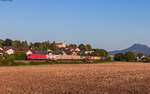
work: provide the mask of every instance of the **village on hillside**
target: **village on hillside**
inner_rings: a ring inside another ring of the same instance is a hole
[[[24,56],[24,60],[26,59],[30,60],[33,59],[41,59],[39,60],[46,59],[54,59],[58,60],[59,59],[63,59],[61,60],[67,59],[72,60],[70,59],[79,60],[83,59],[96,60],[103,60],[107,58],[108,56],[108,52],[106,50],[102,49],[93,49],[91,45],[89,44],[83,45],[85,44],[75,45],[77,44],[72,44],[66,45],[68,44],[64,41],[61,42],[63,43],[56,43],[55,41],[51,43],[49,41],[41,42],[37,42],[28,44],[28,42],[26,41],[22,41],[16,40],[14,41],[10,39],[5,39],[7,40],[1,40],[0,43],[0,55],[3,56],[4,54],[11,55],[17,54],[17,56],[21,56],[22,55]],[[22,57],[21,59],[23,59]]]

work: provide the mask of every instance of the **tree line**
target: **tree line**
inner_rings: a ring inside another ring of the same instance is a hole
[[[49,49],[53,50],[57,50],[58,49],[56,45],[56,43],[54,40],[51,44],[49,40],[48,41],[40,42],[33,42],[35,43],[31,42],[29,44],[26,40],[24,41],[16,40],[12,40],[8,38],[4,40],[0,40],[0,47],[11,47],[17,50],[26,49],[34,48],[38,50]],[[92,50],[92,46],[89,44],[84,45],[86,44],[75,45],[77,44],[70,44],[66,47],[74,48],[78,48],[83,51]]]
[[[146,62],[150,62],[150,56],[148,56],[142,53],[137,54],[137,55],[132,52],[133,51],[129,51],[125,53],[119,53],[115,54],[114,59],[116,61],[126,61],[130,62],[135,61]]]

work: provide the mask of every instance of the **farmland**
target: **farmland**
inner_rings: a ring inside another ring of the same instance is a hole
[[[113,63],[91,64],[72,64],[62,65],[64,64],[58,65],[60,64],[54,65],[50,65],[30,66],[8,67],[0,67],[0,94],[149,94],[150,90],[150,64],[146,63],[133,63],[117,62],[113,62]]]

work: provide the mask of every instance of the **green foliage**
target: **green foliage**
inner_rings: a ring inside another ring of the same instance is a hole
[[[3,47],[3,40],[0,39],[0,47]]]
[[[24,66],[29,65],[29,64],[22,62],[15,62],[11,65],[14,66]]]
[[[9,55],[11,56],[6,55],[2,57],[1,55],[0,60],[0,64],[3,65],[12,65],[14,62],[14,55]]]
[[[10,39],[6,39],[2,44],[4,46],[12,46],[12,42],[14,42]]]
[[[83,45],[85,44],[81,44],[77,47],[82,51],[88,51],[92,50],[92,46],[89,44]]]
[[[115,54],[114,59],[114,60],[119,61],[135,61],[136,57],[134,53],[130,51],[126,52],[125,54],[121,53],[119,53]]]
[[[125,61],[125,57],[123,53],[117,53],[116,55],[115,53],[114,60],[119,61]]]
[[[29,47],[28,43],[25,39],[25,41],[22,41],[23,50],[24,49],[28,49]]]
[[[106,61],[111,61],[111,57],[109,56],[107,56],[106,59]]]
[[[24,41],[16,40],[12,42],[12,45],[14,49],[19,50],[28,49],[29,47],[27,41]]]
[[[90,56],[98,56],[107,57],[108,56],[108,52],[106,50],[102,49],[94,49],[94,52],[90,54],[92,55]]]
[[[31,65],[39,65],[50,64],[48,61],[42,62],[35,62],[31,61],[30,64]]]
[[[146,57],[142,58],[143,63],[144,62],[146,62],[150,63],[150,57]]]
[[[133,52],[129,51],[127,52],[126,52],[124,56],[125,56],[126,61],[135,61],[136,56],[135,55]]]
[[[33,48],[37,50],[50,49],[51,45],[49,41],[42,42],[38,42],[32,43],[31,41],[29,45],[26,45],[26,40],[24,44],[24,46],[25,44],[27,48]]]
[[[83,63],[88,63],[88,60],[87,59],[83,59]]]
[[[18,40],[16,40],[12,42],[12,44],[13,48],[18,50],[23,49],[23,46],[22,46],[20,41]]]
[[[144,54],[142,53],[140,53],[136,55],[140,58],[142,58],[143,55],[144,57]]]
[[[82,51],[86,51],[86,48],[84,47],[87,47],[83,44],[81,44],[77,47]]]
[[[86,52],[87,51],[88,51],[92,50],[92,46],[89,44],[85,45]]]
[[[3,58],[4,57],[0,56],[0,64],[3,62]]]
[[[57,47],[55,41],[51,44],[50,45],[50,49],[53,50],[57,50]]]
[[[71,44],[67,47],[73,48],[77,48],[77,45],[75,44]]]
[[[41,43],[39,42],[35,42],[32,47],[33,48],[39,50],[40,50]]]
[[[24,53],[20,54],[16,52],[14,55],[16,61],[17,60],[26,60],[26,54]]]

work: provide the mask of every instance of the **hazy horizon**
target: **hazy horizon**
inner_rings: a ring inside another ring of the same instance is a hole
[[[36,1],[30,0],[14,0],[10,1],[0,1],[0,27],[1,25],[0,32],[0,38],[4,39],[6,38],[10,38],[14,40],[25,40],[34,42],[39,41],[43,41],[47,40],[59,42],[65,40],[68,44],[73,43],[79,44],[82,43],[87,44],[91,44],[95,48],[102,48],[108,50],[108,51],[113,50],[118,50],[126,48],[136,43],[144,44],[150,46],[150,36],[149,38],[150,30],[150,11],[149,13],[150,7],[149,5],[150,1],[148,0],[91,0],[40,0]]]

